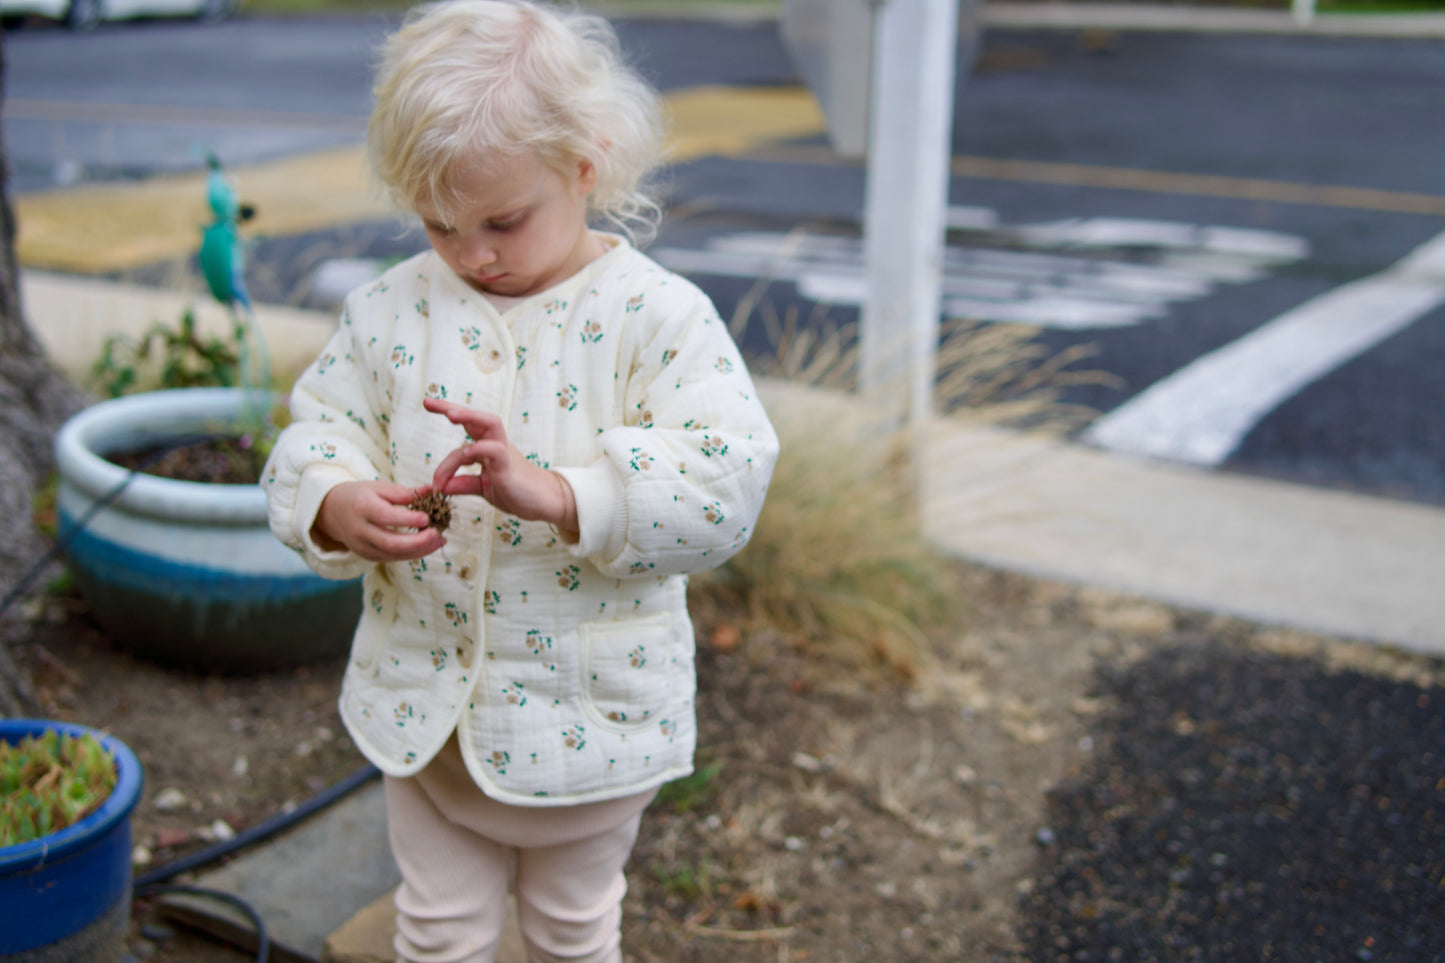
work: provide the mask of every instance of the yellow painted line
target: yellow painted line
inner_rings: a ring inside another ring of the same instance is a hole
[[[665,157],[668,163],[678,164],[706,156],[737,156],[757,147],[761,143],[794,139],[824,133],[825,121],[817,102],[804,87],[770,87],[748,88],[705,86],[679,91],[665,98],[670,120],[670,135]]]
[[[16,203],[19,226],[17,254],[25,267],[79,273],[110,273],[193,255],[199,245],[201,228],[211,219],[205,204],[205,173],[192,173],[127,184],[104,184],[18,196]],[[389,218],[393,213],[369,175],[363,148],[359,145],[231,170],[241,199],[257,208],[257,217],[246,225],[247,236],[282,236]],[[815,100],[802,88],[743,88],[701,87],[679,91],[664,99],[671,124],[665,159],[674,164],[710,155],[739,155],[773,140],[803,137],[822,132],[825,124]],[[223,125],[280,123],[283,115],[249,111],[176,111],[126,105],[60,105],[55,102],[22,102],[24,116],[134,123],[176,122]],[[331,125],[355,123],[349,119],[332,118]],[[16,117],[14,104],[7,104],[7,114]],[[317,118],[303,115],[309,125]]]
[[[121,185],[103,184],[17,197],[16,203],[18,223],[17,252],[25,267],[80,273],[107,273],[192,255],[198,250],[202,229],[211,218],[206,203],[205,173],[195,173]],[[258,216],[245,227],[249,236],[296,234],[346,223],[385,219],[393,213],[372,187],[361,147],[337,149],[232,171],[241,199],[257,206]]]
[[[1438,216],[1445,215],[1445,196],[1429,194],[1303,183],[1265,179],[1164,172],[1142,169],[966,156],[953,157],[950,170],[954,176],[1199,196]],[[849,164],[824,147],[808,145],[768,145],[748,153],[748,158],[777,163],[816,164]]]
[[[1433,215],[1445,215],[1445,196],[1341,186],[1320,185],[1265,179],[1163,172],[1147,170],[1061,163],[994,159],[978,157],[955,157],[952,163],[952,173],[963,176],[1133,190],[1198,196]]]

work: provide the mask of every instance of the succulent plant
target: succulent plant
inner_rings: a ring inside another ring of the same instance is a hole
[[[58,832],[78,822],[101,805],[117,784],[117,773],[114,759],[91,734],[78,737],[60,734],[52,729],[38,736],[28,736],[15,743],[0,741],[0,847],[21,844]]]

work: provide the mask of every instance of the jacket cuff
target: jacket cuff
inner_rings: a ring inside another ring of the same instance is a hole
[[[618,558],[627,544],[628,510],[621,476],[605,458],[589,467],[555,469],[571,487],[575,498],[580,539],[568,548],[575,557],[606,561]]]
[[[354,577],[366,569],[366,562],[348,549],[324,549],[313,539],[312,530],[324,499],[338,484],[356,480],[349,472],[334,466],[311,466],[304,471],[297,485],[295,505],[292,517],[293,535],[312,562],[313,569],[322,577],[343,579]]]

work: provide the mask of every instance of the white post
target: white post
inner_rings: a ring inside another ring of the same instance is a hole
[[[940,311],[940,292],[948,189],[959,0],[881,0],[875,4],[865,217],[866,299],[863,307],[860,338],[860,389],[916,424],[931,411]],[[906,404],[890,405],[889,398],[901,399],[908,392]]]
[[[1307,25],[1313,22],[1315,11],[1315,0],[1292,0],[1291,7],[1293,18],[1299,25]]]

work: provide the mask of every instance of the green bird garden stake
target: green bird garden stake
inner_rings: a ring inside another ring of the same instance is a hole
[[[217,157],[212,153],[208,158],[207,200],[214,219],[203,231],[199,260],[202,273],[212,295],[230,310],[239,349],[242,385],[248,396],[249,420],[255,420],[259,429],[268,425],[269,400],[264,394],[271,381],[268,354],[245,283],[245,244],[240,234],[239,225],[254,215],[254,209],[239,203],[234,187],[225,174]]]

